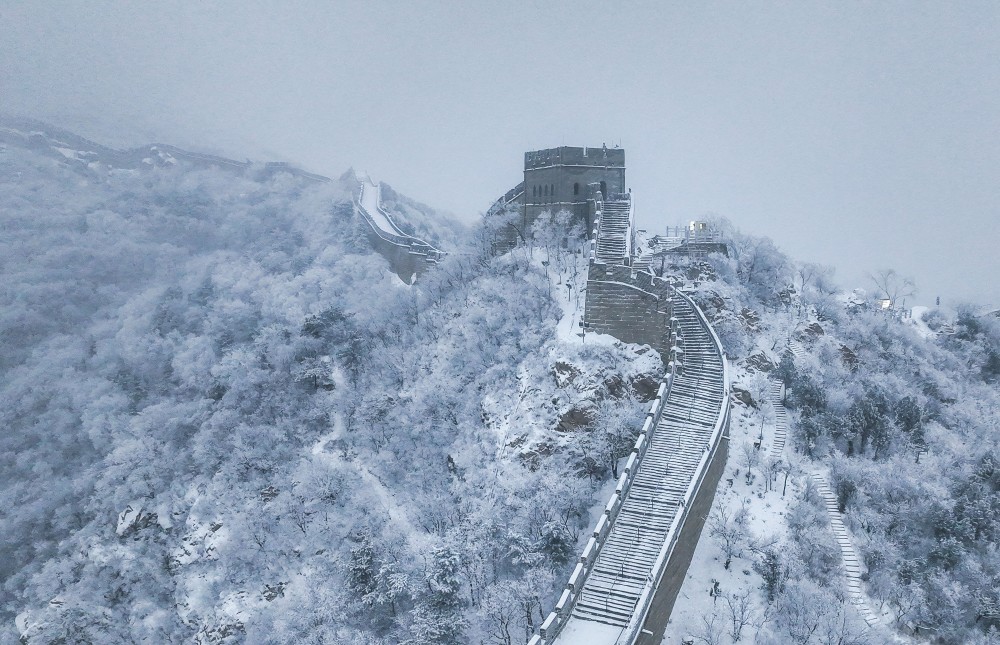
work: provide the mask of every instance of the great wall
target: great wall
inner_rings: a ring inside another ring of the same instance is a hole
[[[542,212],[566,209],[582,219],[590,238],[590,255],[582,331],[607,333],[623,341],[650,345],[667,361],[667,369],[614,492],[592,532],[557,603],[528,644],[652,645],[660,642],[710,508],[727,459],[730,412],[729,364],[720,340],[697,305],[677,286],[649,271],[649,256],[636,251],[632,196],[625,186],[624,151],[618,148],[561,148],[525,153],[524,181],[495,202],[486,216],[510,215],[512,232],[503,242],[510,246],[526,236]],[[704,252],[717,241],[691,232],[677,236],[675,247]]]
[[[279,173],[284,173],[313,182],[330,183],[332,178],[306,171],[285,162],[263,162],[240,161],[219,156],[189,151],[167,144],[154,143],[128,149],[114,149],[40,121],[0,115],[0,143],[29,149],[69,165],[85,169],[101,163],[111,168],[132,170],[149,167],[170,166],[181,160],[200,168],[222,168],[241,174],[251,174],[258,179],[264,179]],[[365,233],[372,247],[387,259],[393,271],[403,282],[410,284],[421,273],[438,262],[444,253],[429,243],[403,232],[381,204],[381,185],[374,182],[366,175],[348,171],[341,179],[357,184],[355,209],[366,224]]]
[[[368,237],[374,248],[387,259],[394,272],[406,283],[411,283],[421,273],[438,262],[443,255],[441,251],[424,241],[405,233],[396,225],[391,216],[381,205],[381,185],[374,182],[367,176],[358,176],[359,190],[356,206],[366,223]]]

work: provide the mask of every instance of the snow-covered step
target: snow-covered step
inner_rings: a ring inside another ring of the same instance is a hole
[[[832,490],[820,473],[813,473],[811,477],[816,486],[817,490],[822,497],[829,516],[831,528],[841,552],[846,581],[846,585],[850,602],[859,612],[868,625],[872,626],[879,622],[879,618],[871,608],[864,591],[861,577],[863,573],[859,558],[851,542],[836,502],[836,498]]]
[[[628,247],[630,231],[631,204],[627,201],[604,201],[601,213],[595,246],[597,259],[602,262],[609,263],[621,263],[628,254]]]
[[[796,361],[801,361],[807,359],[807,351],[803,345],[796,339],[790,339],[788,343],[788,348]]]
[[[586,580],[572,614],[572,620],[587,620],[618,626],[627,624],[653,568],[669,529],[680,508],[680,503],[698,469],[714,428],[725,391],[723,367],[712,340],[697,318],[697,314],[685,300],[675,302],[674,315],[678,317],[685,350],[685,370],[675,378],[660,419],[649,440],[649,447],[608,535]],[[613,233],[628,219],[618,219],[606,206],[601,231]],[[611,247],[598,245],[598,252]]]
[[[775,433],[774,438],[769,455],[772,459],[776,459],[782,456],[787,437],[788,428],[786,411],[782,401],[783,385],[780,381],[773,380],[770,382],[769,397],[775,411]]]

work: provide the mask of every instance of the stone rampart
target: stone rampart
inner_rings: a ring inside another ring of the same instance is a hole
[[[638,437],[619,478],[615,490],[596,524],[556,605],[543,622],[537,635],[533,636],[527,645],[545,645],[552,643],[566,623],[580,594],[582,588],[610,534],[612,526],[622,505],[622,501],[630,490],[638,472],[639,466],[648,449],[652,433],[659,423],[676,375],[675,364],[670,362],[662,379],[655,398],[648,411]]]
[[[688,296],[677,293],[696,314],[703,329],[710,336],[712,345],[722,365],[723,392],[714,427],[694,476],[684,496],[685,502],[669,529],[653,575],[647,582],[646,591],[638,602],[633,618],[618,640],[623,645],[658,645],[662,639],[675,601],[682,585],[711,506],[728,457],[730,423],[731,419],[730,378],[728,361],[720,340],[703,313]]]
[[[379,226],[375,219],[375,214],[369,213],[362,203],[365,189],[364,182],[361,182],[358,199],[354,202],[366,225],[366,232],[369,240],[375,250],[387,259],[393,271],[405,284],[411,284],[418,275],[439,261],[443,253],[420,239],[402,234],[391,233]],[[392,223],[390,215],[375,200],[379,218],[388,221],[395,231],[399,229]]]
[[[701,329],[710,339],[711,351],[721,366],[722,392],[714,426],[701,457],[668,530],[662,547],[629,623],[614,640],[614,645],[655,645],[659,643],[704,525],[728,456],[728,435],[730,412],[728,363],[720,342],[704,315],[688,297],[674,290],[666,281],[642,272],[634,273],[627,267],[611,266],[596,263],[591,265],[591,275],[598,279],[588,283],[588,310],[594,283],[599,284],[598,289],[609,288],[608,295],[632,294],[624,298],[636,297],[631,303],[676,299],[681,309],[694,311]],[[560,641],[558,637],[571,615],[587,578],[610,532],[650,444],[650,438],[671,395],[679,364],[671,360],[655,400],[652,404],[616,489],[597,524],[560,598],[528,645],[549,645]],[[669,333],[675,321],[668,318],[663,325]],[[604,640],[597,638],[593,642],[604,645]],[[644,329],[639,333],[648,334],[649,330]],[[621,281],[606,280],[616,277]]]
[[[671,344],[669,319],[671,314],[670,302],[673,290],[667,281],[642,271],[635,271],[630,267],[592,262],[589,268],[583,330],[608,334],[626,342],[651,345],[664,359],[668,356]]]

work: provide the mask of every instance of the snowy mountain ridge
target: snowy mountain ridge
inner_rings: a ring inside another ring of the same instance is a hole
[[[0,422],[2,573],[2,642],[121,642],[435,644],[528,642],[557,605],[632,452],[664,366],[655,351],[582,330],[587,249],[582,239],[547,236],[498,254],[488,218],[472,235],[456,230],[454,253],[406,288],[370,244],[351,185],[284,173],[242,172],[164,152],[141,167],[109,172],[97,149],[54,133],[37,147],[9,143],[0,155]],[[718,223],[729,255],[668,258],[663,276],[692,294],[733,362],[731,451],[662,643],[995,643],[1000,622],[999,522],[1000,322],[971,310],[920,312],[927,333],[863,297],[846,303],[823,270],[791,261],[769,242]],[[383,187],[385,207],[433,216]],[[869,626],[852,604],[860,593],[879,621]],[[783,403],[772,396],[776,381],[788,392]],[[845,559],[844,535],[858,556]]]

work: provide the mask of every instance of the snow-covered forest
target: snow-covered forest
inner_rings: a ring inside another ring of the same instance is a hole
[[[456,251],[416,288],[406,287],[370,249],[351,202],[352,179],[322,185],[279,173],[265,180],[180,163],[138,171],[92,170],[11,146],[0,152],[2,400],[2,642],[67,643],[183,642],[360,643],[520,642],[537,627],[574,556],[601,487],[630,442],[662,367],[655,353],[615,344],[567,345],[556,338],[560,309],[557,271],[525,253],[494,258],[472,235],[466,249],[447,242],[466,234],[443,217],[413,224],[418,205],[391,195],[414,228]]]
[[[718,645],[740,642],[775,643],[1000,643],[1000,318],[973,306],[917,310],[921,316],[883,306],[877,289],[844,294],[833,282],[831,268],[791,261],[766,238],[740,234],[729,222],[721,221],[729,253],[672,267],[687,276],[736,365],[735,416],[728,467],[664,643]],[[845,579],[844,539],[859,557],[860,600],[872,611],[872,624],[867,626]],[[789,431],[784,449],[776,437],[778,415],[788,414]],[[828,483],[835,507],[830,514],[817,482]],[[839,536],[830,523],[841,517],[847,532]],[[775,396],[779,382],[785,386],[785,396]]]
[[[438,267],[406,287],[371,250],[352,202],[353,175],[326,185],[281,172],[256,175],[179,163],[128,171],[89,168],[12,146],[0,149],[0,530],[2,534],[0,643],[198,643],[523,644],[551,609],[635,434],[664,367],[652,349],[574,335],[585,268],[582,240],[539,231],[536,244],[498,255],[491,245],[499,219],[469,230],[391,191],[386,203],[410,229],[450,252]],[[972,309],[931,309],[917,321],[837,289],[827,268],[793,262],[769,242],[721,222],[729,254],[663,265],[692,289],[737,367],[736,425],[727,470],[702,542],[722,554],[721,574],[748,580],[744,599],[726,579],[704,615],[678,616],[665,642],[862,643],[904,642],[997,643],[1000,624],[1000,320]],[[837,548],[809,473],[827,476],[864,567],[864,590],[882,620],[869,629],[846,600]],[[769,377],[787,385],[789,440],[781,460],[754,458],[753,433],[775,423]],[[712,576],[696,560],[690,578],[708,596]],[[786,350],[791,339],[802,351],[794,360]]]

